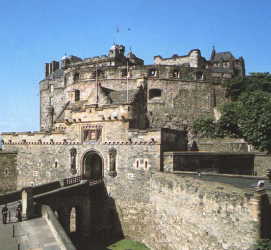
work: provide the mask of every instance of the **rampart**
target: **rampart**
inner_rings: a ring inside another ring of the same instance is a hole
[[[154,173],[148,180],[146,176],[140,179],[134,178],[129,178],[125,185],[118,184],[118,187],[110,186],[110,192],[115,199],[122,226],[123,231],[125,235],[145,243],[152,249],[185,249],[214,250],[221,249],[234,250],[238,249],[243,250],[250,248],[256,241],[260,237],[270,237],[270,226],[263,225],[265,220],[270,220],[270,206],[268,197],[264,192],[260,190],[256,192],[250,186],[251,181],[244,179],[233,179],[225,177],[199,177],[183,174]]]

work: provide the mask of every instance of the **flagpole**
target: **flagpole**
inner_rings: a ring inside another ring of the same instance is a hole
[[[98,77],[97,64],[95,65],[96,69],[96,103],[98,106]]]
[[[128,93],[129,89],[128,91],[128,80],[129,82],[128,76],[129,72],[128,65],[128,57],[127,60],[127,105],[129,101]]]

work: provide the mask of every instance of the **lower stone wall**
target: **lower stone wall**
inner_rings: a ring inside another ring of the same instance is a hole
[[[247,249],[253,245],[260,233],[259,200],[258,195],[253,192],[222,183],[204,181],[200,179],[185,175],[178,175],[163,173],[156,173],[151,176],[144,176],[138,181],[127,181],[127,185],[118,186],[107,184],[116,202],[116,203],[124,235],[144,243],[152,249],[167,250],[192,250],[197,249],[201,250],[206,249],[211,250],[224,249],[226,250]]]
[[[192,171],[211,172],[215,172],[225,174],[254,175],[254,154],[248,153],[210,152],[174,152],[164,152],[163,157],[163,163],[164,171],[168,172],[181,171]]]
[[[259,176],[266,176],[266,173],[267,169],[271,169],[271,155],[260,154],[256,154],[255,157],[255,162],[254,162],[256,174]]]
[[[16,169],[17,161],[17,153],[5,152],[0,151],[0,194],[3,193],[12,191],[16,190],[17,180],[17,173]]]
[[[199,150],[199,151],[216,152],[248,152],[248,144],[241,139],[234,139],[230,138],[226,139],[218,139],[220,138],[215,139],[203,138],[199,138],[197,142]]]

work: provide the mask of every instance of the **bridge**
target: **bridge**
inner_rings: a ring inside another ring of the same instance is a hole
[[[22,200],[22,211],[24,219],[23,224],[28,220],[35,220],[42,217],[47,223],[58,239],[61,245],[67,245],[65,249],[75,249],[77,248],[68,248],[75,244],[78,249],[82,249],[86,242],[96,244],[99,242],[109,242],[113,235],[121,237],[121,229],[116,212],[114,201],[108,195],[103,180],[98,180],[94,181],[84,180],[81,176],[78,176],[54,182],[37,186],[23,188],[22,190],[0,196],[0,205],[17,201]],[[69,242],[70,238],[73,243]]]

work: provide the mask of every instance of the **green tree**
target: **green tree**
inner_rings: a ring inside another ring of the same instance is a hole
[[[224,83],[224,87],[226,87],[226,96],[231,98],[231,100],[236,101],[242,93],[256,91],[256,90],[260,90],[271,93],[271,74],[267,72],[265,73],[250,73],[250,75],[243,78],[239,78],[232,80],[227,81]]]
[[[236,101],[234,102],[226,103],[222,108],[221,113],[221,117],[217,123],[218,128],[215,130],[219,131],[219,134],[223,136],[227,136],[231,137],[238,138],[242,137],[242,133],[240,130],[239,124],[240,114],[242,111],[243,106],[241,102]]]
[[[266,92],[260,91],[254,91],[252,92],[247,92],[241,95],[239,99],[241,104],[239,120],[238,118],[238,124],[237,124],[241,131],[241,135],[246,141],[254,146],[258,149],[262,151],[266,150],[271,154],[271,94]]]

